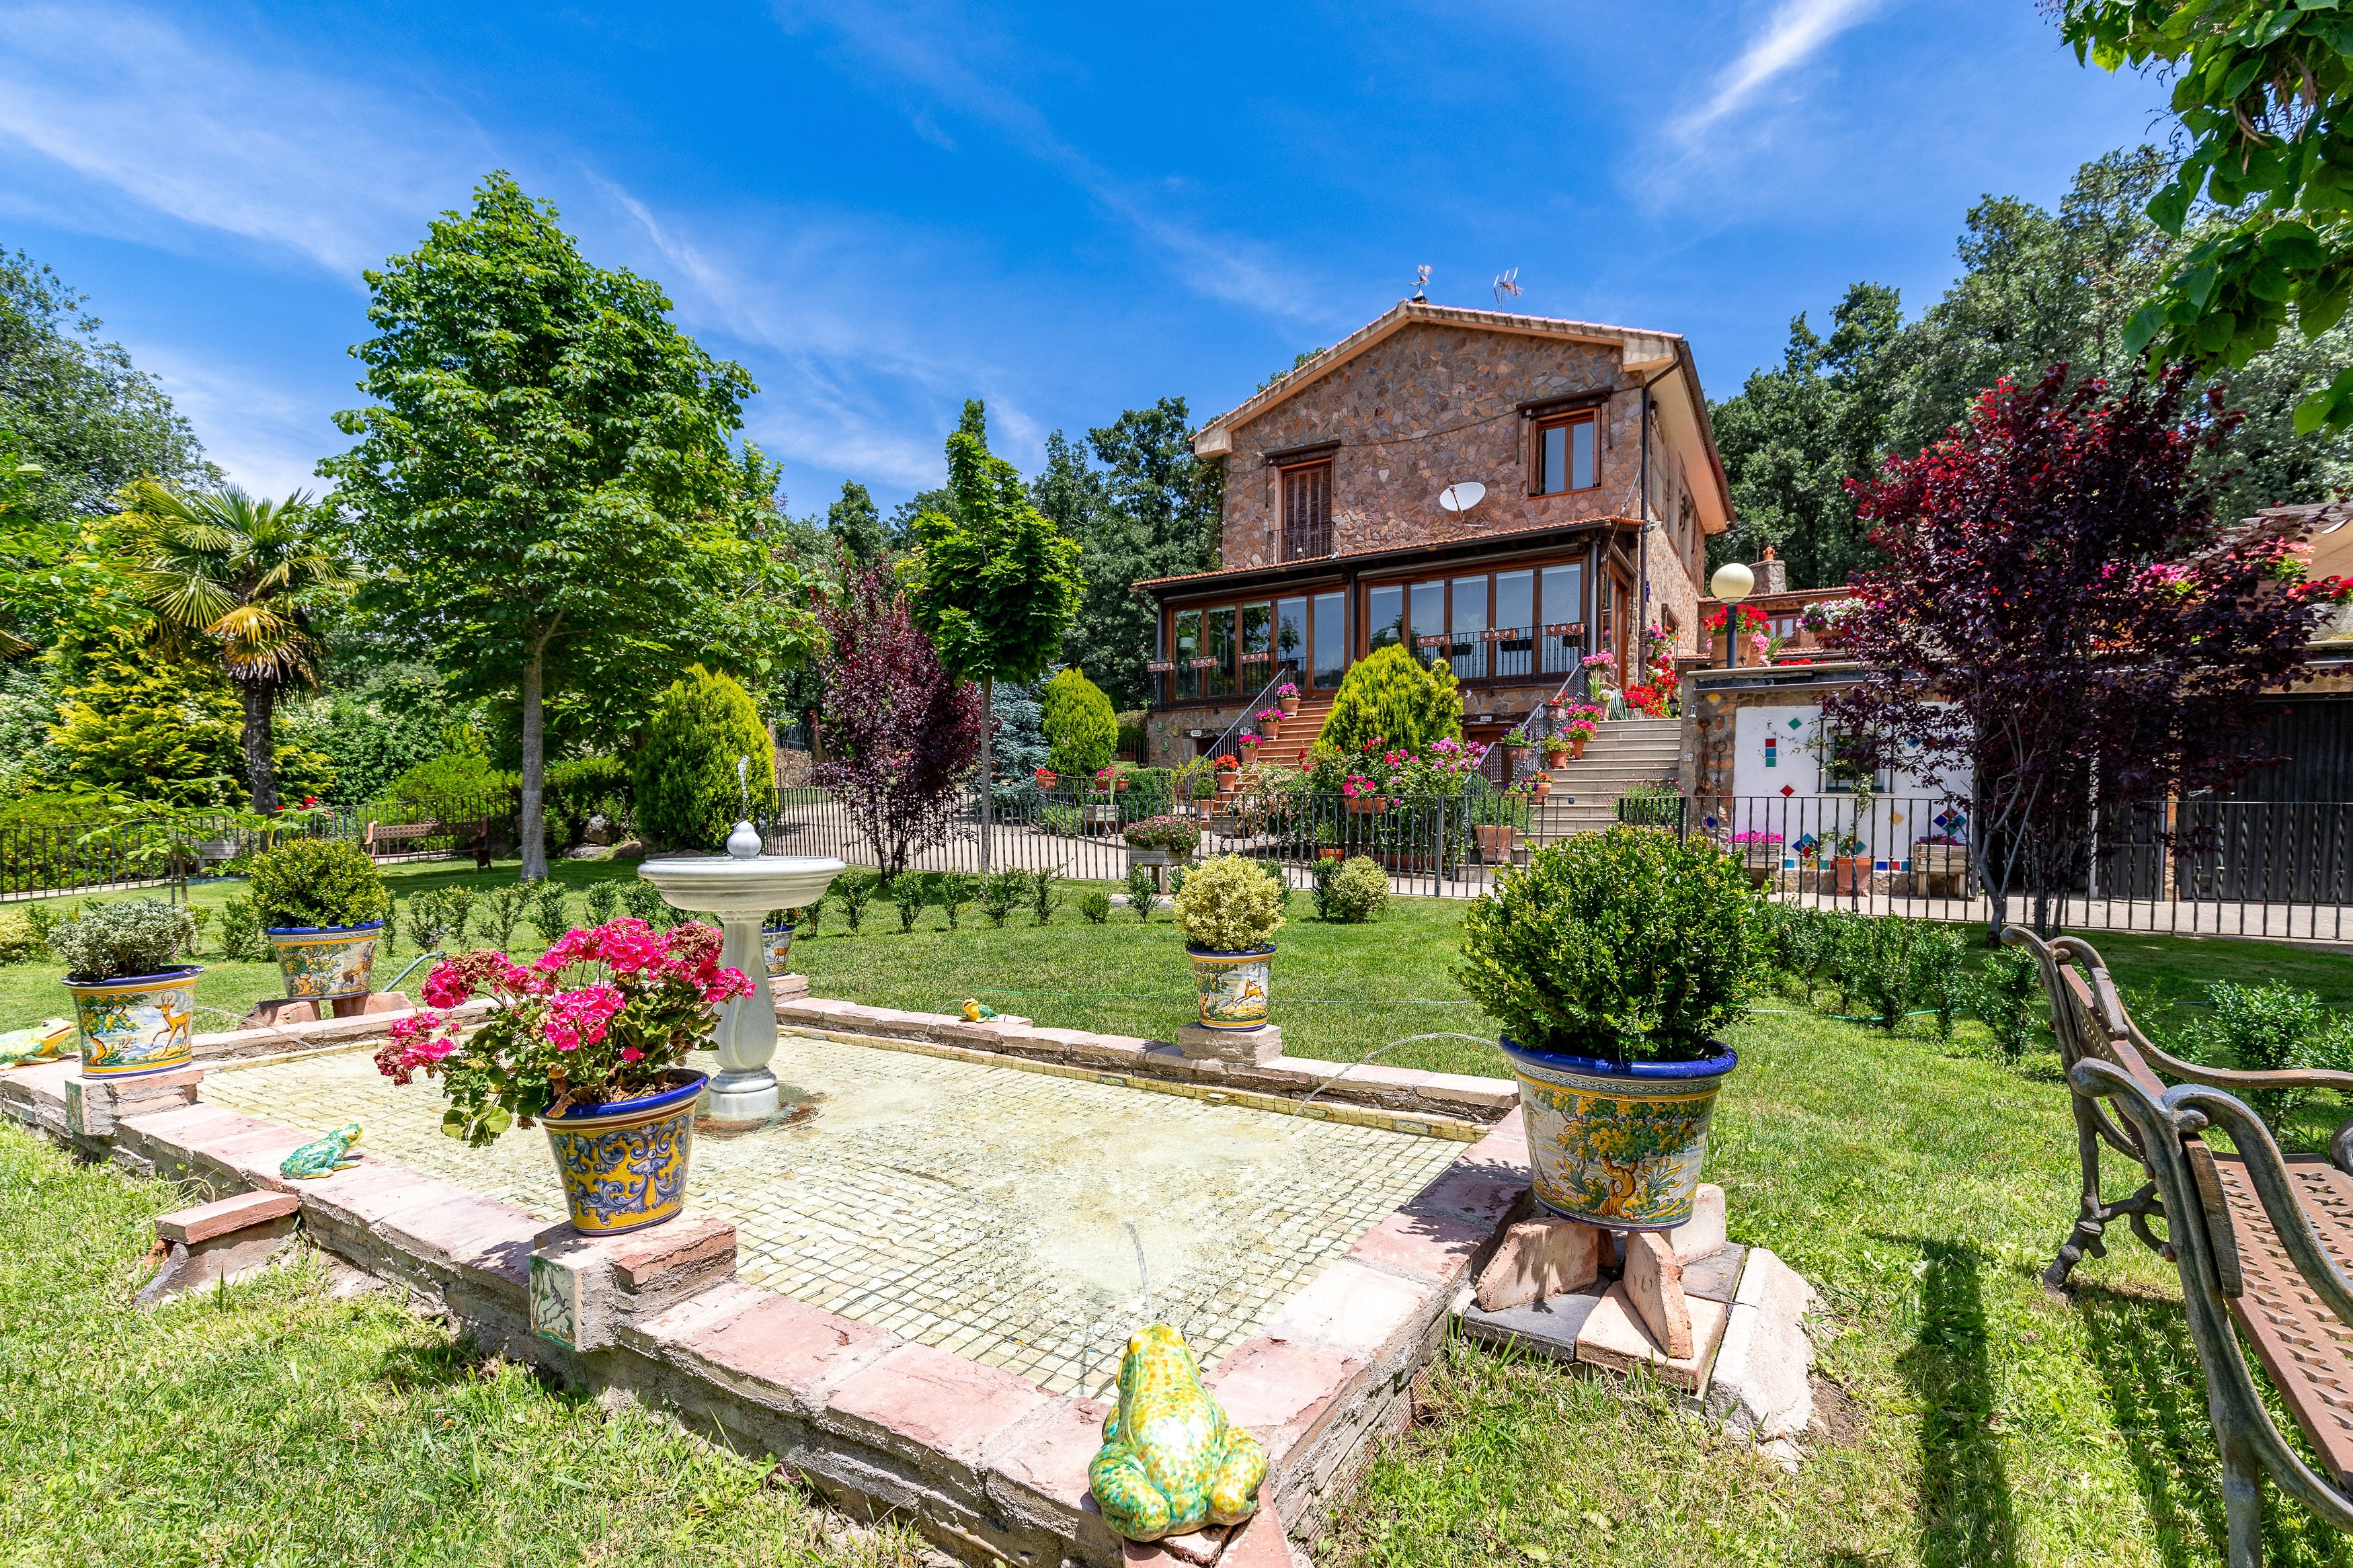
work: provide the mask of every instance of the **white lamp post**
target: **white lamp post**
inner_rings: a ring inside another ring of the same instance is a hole
[[[1737,563],[1727,563],[1717,569],[1711,578],[1711,592],[1725,605],[1726,669],[1736,665],[1736,635],[1739,623],[1738,607],[1755,588],[1755,575],[1749,566]]]

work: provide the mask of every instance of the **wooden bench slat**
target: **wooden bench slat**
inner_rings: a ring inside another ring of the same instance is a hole
[[[2339,1322],[2303,1279],[2275,1235],[2246,1173],[2245,1160],[2235,1154],[2213,1153],[2211,1164],[2221,1184],[2242,1275],[2243,1292],[2225,1299],[2231,1315],[2249,1340],[2303,1431],[2339,1486],[2353,1483],[2353,1330]],[[2353,1272],[2353,1180],[2318,1155],[2286,1155],[2286,1170],[2324,1249],[2343,1271]]]

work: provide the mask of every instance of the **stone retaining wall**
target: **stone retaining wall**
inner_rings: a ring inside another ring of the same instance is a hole
[[[291,1192],[312,1244],[406,1290],[413,1306],[446,1315],[487,1350],[533,1363],[568,1385],[639,1400],[742,1450],[770,1455],[839,1506],[899,1510],[965,1562],[1048,1568],[1069,1562],[1110,1568],[1124,1558],[1088,1496],[1085,1468],[1099,1443],[1105,1406],[744,1284],[735,1278],[733,1226],[698,1214],[632,1236],[593,1239],[371,1155],[323,1180],[290,1182],[277,1173],[284,1156],[315,1135],[195,1101],[205,1067],[134,1079],[84,1080],[71,1060],[0,1073],[0,1113],[138,1175],[190,1182],[212,1196],[251,1191]],[[1444,1340],[1450,1310],[1528,1195],[1526,1143],[1505,1083],[1359,1068],[1340,1112],[1415,1121],[1468,1142],[1461,1157],[1273,1313],[1262,1331],[1208,1368],[1206,1380],[1230,1415],[1262,1438],[1271,1461],[1261,1519],[1229,1543],[1222,1563],[1240,1568],[1295,1562],[1286,1539],[1313,1540],[1353,1484],[1378,1436],[1406,1426],[1410,1379]],[[1031,1070],[1089,1071],[1113,1062],[1134,1086],[1260,1096],[1277,1106],[1336,1075],[1336,1065],[1283,1058],[1254,1068],[1189,1061],[1158,1043],[788,1000],[779,1016],[903,1047],[983,1055]],[[1126,1548],[1127,1562],[1175,1562],[1163,1549]],[[367,1037],[355,1028],[322,1047],[362,1049]]]

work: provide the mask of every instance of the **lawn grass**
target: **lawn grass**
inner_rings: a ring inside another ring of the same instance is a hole
[[[1894,1034],[1820,1016],[1781,996],[1730,1034],[1744,1061],[1720,1101],[1707,1174],[1726,1188],[1735,1239],[1773,1247],[1820,1288],[1840,1331],[1821,1347],[1820,1410],[1831,1428],[1792,1478],[1674,1412],[1659,1394],[1455,1342],[1423,1380],[1414,1427],[1385,1444],[1317,1556],[1326,1566],[1539,1564],[2206,1564],[2220,1559],[2223,1529],[2217,1460],[2172,1268],[2119,1232],[2108,1258],[2086,1260],[2071,1300],[2046,1298],[2037,1279],[2072,1218],[2075,1139],[2051,1051],[2006,1065],[1970,1020],[1943,1043],[1918,1019]],[[526,1561],[551,1516],[563,1532],[547,1561],[676,1552],[674,1506],[706,1493],[718,1500],[686,1521],[712,1536],[701,1561],[754,1562],[807,1526],[794,1499],[755,1488],[750,1468],[674,1434],[549,1396],[514,1368],[476,1367],[441,1332],[375,1303],[329,1303],[310,1277],[290,1275],[147,1321],[119,1310],[145,1215],[171,1201],[155,1186],[83,1171],[0,1133],[0,1369],[18,1393],[0,1425],[9,1498],[5,1535],[23,1561]],[[930,910],[912,935],[879,905],[854,936],[833,910],[795,952],[818,994],[937,1012],[971,994],[1050,1024],[1168,1037],[1191,1011],[1181,941],[1167,920],[989,926],[975,911],[953,932]],[[1449,977],[1462,904],[1403,899],[1376,925],[1337,928],[1299,917],[1280,934],[1274,1010],[1293,1052],[1344,1059],[1413,1032],[1493,1029],[1461,996]],[[2126,987],[2186,1000],[2207,979],[2284,976],[2342,1006],[2353,1001],[2353,960],[2262,942],[2094,935]],[[2271,1563],[2353,1565],[2353,1543],[2274,1494],[2267,1516]],[[1497,1072],[1493,1047],[1462,1039],[1405,1047],[1385,1061]],[[664,1500],[644,1504],[587,1458],[627,1453],[612,1462]],[[2320,1105],[2296,1132],[2308,1147],[2344,1108]],[[216,1521],[201,1548],[169,1539],[188,1520]]]
[[[770,1478],[771,1461],[733,1456],[649,1415],[552,1392],[522,1365],[478,1357],[444,1328],[377,1296],[335,1300],[318,1258],[149,1313],[130,1306],[131,1279],[153,1236],[152,1218],[187,1201],[174,1186],[85,1167],[12,1125],[0,1131],[0,1559],[41,1568],[135,1563],[146,1568],[315,1564],[715,1564],[914,1568],[920,1545],[903,1528],[828,1536],[825,1513]]]

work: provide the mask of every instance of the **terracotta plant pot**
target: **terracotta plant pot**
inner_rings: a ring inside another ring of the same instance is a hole
[[[1376,813],[1382,809],[1383,804],[1377,798],[1367,795],[1345,796],[1346,809],[1350,815],[1367,815]]]
[[[1058,782],[1058,776],[1051,769],[1036,769],[1034,774],[1037,784],[1042,788],[1052,789]]]
[[[1130,781],[1126,775],[1119,775],[1114,778],[1113,785],[1113,793],[1124,792],[1129,788]]]
[[[1239,772],[1230,770],[1219,770],[1215,774],[1215,781],[1219,789],[1223,792],[1233,788],[1239,784]]]
[[[81,1076],[86,1079],[128,1078],[189,1066],[194,989],[202,966],[187,965],[153,974],[90,982],[67,979],[62,983],[73,997],[81,1037]]]
[[[1556,769],[1566,767],[1573,756],[1570,749],[1547,747],[1546,754],[1547,768]]]
[[[1319,850],[1319,858],[1335,861],[1343,859],[1345,854],[1345,850],[1337,847],[1324,847]]]
[[[1531,788],[1534,798],[1540,801],[1548,797],[1553,782],[1546,776],[1539,774],[1532,783]]]
[[[1869,892],[1872,871],[1872,858],[1867,856],[1838,856],[1833,858],[1834,877],[1834,891],[1840,894],[1865,893]]]
[[[1256,1029],[1268,1023],[1268,996],[1273,945],[1235,953],[1188,947],[1197,980],[1199,1022],[1204,1027],[1234,1031]]]
[[[264,932],[274,948],[288,998],[325,1001],[369,994],[376,947],[385,929],[385,921],[379,921],[353,926],[312,928],[270,928]]]
[[[696,1101],[705,1088],[705,1075],[694,1072],[692,1082],[638,1100],[542,1120],[562,1179],[571,1222],[584,1235],[614,1235],[674,1219],[683,1207]]]
[[[1558,1053],[1525,1049],[1507,1037],[1500,1040],[1519,1084],[1537,1200],[1556,1215],[1608,1228],[1664,1231],[1689,1221],[1706,1150],[1711,1111],[1723,1082],[1738,1063],[1735,1051],[1719,1046],[1720,1055],[1704,1061],[1616,1063]]]
[[[1571,738],[1569,755],[1572,761],[1580,759],[1590,737],[1582,733],[1576,733]]]
[[[1508,859],[1512,851],[1516,829],[1513,825],[1476,825],[1474,831],[1482,858],[1493,863]]]
[[[1295,696],[1278,699],[1282,711],[1286,716],[1295,715],[1299,710],[1302,700]]]

